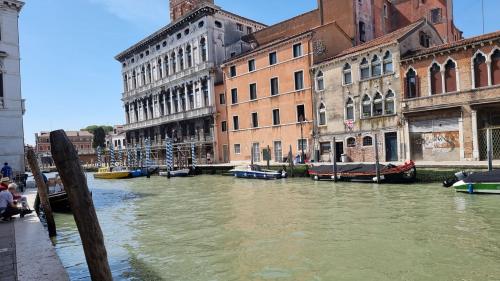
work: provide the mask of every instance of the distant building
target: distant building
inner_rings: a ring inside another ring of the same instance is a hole
[[[24,140],[23,117],[25,110],[25,105],[21,93],[20,61],[18,19],[19,15],[24,3],[16,0],[4,0],[0,2],[0,163],[8,162],[15,172],[24,172],[25,168],[24,151]]]
[[[95,151],[93,148],[93,134],[87,131],[66,131],[66,134],[71,142],[75,147],[77,151],[81,161],[87,164],[95,162]],[[51,152],[50,136],[50,132],[43,131],[35,134],[35,138],[36,144],[35,150],[36,152],[42,160],[42,165],[49,165],[49,166],[53,164]]]
[[[406,157],[417,160],[432,161],[445,161],[486,160],[486,130],[491,128],[493,137],[494,159],[500,159],[500,31],[470,38],[409,53],[401,58],[401,73],[400,77],[403,91],[402,96],[402,109],[405,138],[409,146]]]
[[[341,161],[343,154],[345,160],[352,162],[375,162],[375,137],[377,137],[380,161],[406,161],[407,148],[404,144],[408,141],[405,137],[403,130],[401,102],[404,97],[402,90],[400,64],[401,58],[408,53],[442,44],[443,42],[435,28],[423,19],[403,28],[358,46],[347,49],[334,57],[314,66],[315,84],[314,108],[315,112],[315,159],[321,162],[331,162],[332,144],[335,148],[337,161]]]
[[[261,29],[264,25],[226,11],[214,5],[213,1],[171,0],[170,7],[172,22],[116,56],[117,60],[122,64],[122,74],[124,89],[122,100],[124,105],[126,121],[124,128],[127,138],[127,145],[143,145],[145,138],[150,139],[154,149],[164,149],[164,141],[167,136],[173,140],[176,147],[190,148],[192,143],[195,143],[199,163],[205,163],[217,158],[217,141],[214,129],[215,107],[214,85],[223,80],[220,65],[223,61],[242,52],[248,45],[240,44],[238,48],[228,51],[226,47],[239,41],[241,37]]]
[[[107,134],[106,139],[106,147],[110,148],[112,144],[114,148],[126,148],[126,134],[123,125],[116,125],[113,127],[113,131]]]

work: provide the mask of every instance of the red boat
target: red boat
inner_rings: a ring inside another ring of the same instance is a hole
[[[341,181],[373,182],[376,182],[376,177],[377,173],[375,164],[339,164],[337,167],[337,179]],[[412,160],[405,162],[405,164],[397,166],[392,164],[384,165],[379,164],[380,176],[381,182],[390,183],[403,183],[414,182],[416,179],[416,169],[415,164]],[[320,166],[311,166],[308,171],[313,180],[333,180],[334,176],[333,165],[322,165]]]

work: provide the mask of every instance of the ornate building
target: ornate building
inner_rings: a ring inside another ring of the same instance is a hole
[[[0,2],[0,125],[0,163],[8,162],[15,172],[24,172],[25,168],[24,159],[24,140],[23,117],[25,109],[21,93],[20,61],[19,42],[18,17],[24,3],[16,0],[5,0]]]
[[[123,98],[126,120],[125,128],[128,145],[142,144],[145,138],[150,138],[154,146],[162,148],[166,137],[172,138],[178,146],[196,143],[198,155],[200,155],[199,163],[205,160],[209,163],[212,156],[217,159],[217,139],[214,132],[215,104],[214,85],[222,80],[222,73],[219,66],[224,60],[245,50],[248,46],[242,43],[235,49],[233,44],[239,41],[241,37],[258,30],[262,29],[264,25],[226,11],[217,6],[213,5],[212,1],[172,0],[170,4],[172,22],[116,56],[117,60],[122,64],[122,73],[124,88]],[[225,47],[229,45],[233,45],[230,52]]]

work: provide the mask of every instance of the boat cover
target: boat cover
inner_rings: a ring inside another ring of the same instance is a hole
[[[494,170],[491,172],[486,172],[474,173],[470,175],[466,178],[464,180],[465,183],[500,183],[500,170]]]
[[[337,166],[337,173],[364,173],[369,174],[371,173],[376,174],[376,164],[342,164]],[[333,173],[333,165],[323,165],[319,166],[315,166],[310,169],[315,172],[321,174],[326,174]],[[379,164],[380,172],[387,168],[394,168],[394,165],[390,165],[386,166],[386,165]]]

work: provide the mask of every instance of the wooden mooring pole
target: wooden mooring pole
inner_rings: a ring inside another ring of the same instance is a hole
[[[52,156],[69,198],[70,205],[81,239],[90,275],[92,281],[112,281],[112,276],[107,257],[107,252],[105,247],[104,240],[90,192],[88,188],[86,178],[80,163],[79,157],[74,147],[63,130],[50,132],[51,151]]]
[[[332,150],[333,168],[333,178],[334,182],[337,182],[337,161],[336,157],[337,153],[336,148],[336,139],[337,138],[333,137]]]
[[[493,154],[492,135],[492,131],[489,127],[489,129],[487,129],[487,153],[488,165],[488,169],[490,172],[493,171]]]
[[[38,193],[40,200],[40,205],[42,206],[45,216],[49,233],[49,237],[54,237],[57,235],[56,226],[54,218],[50,204],[48,196],[48,188],[44,180],[38,164],[37,158],[34,151],[30,148],[27,152],[26,156],[31,170],[36,183]]]
[[[380,184],[380,167],[378,145],[378,136],[376,133],[374,137],[375,155],[375,160],[376,176],[376,180],[377,184]]]

